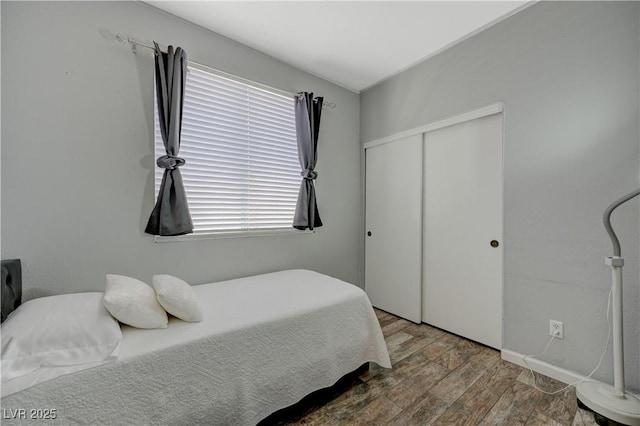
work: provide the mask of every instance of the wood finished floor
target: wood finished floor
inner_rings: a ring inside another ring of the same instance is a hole
[[[531,387],[532,379],[529,371],[500,359],[500,352],[425,324],[418,325],[376,309],[394,369],[383,369],[372,363],[370,371],[363,374],[343,393],[324,405],[313,407],[284,423],[290,425],[498,425],[541,425],[588,426],[595,425],[592,414],[577,407],[574,387],[555,395],[547,395]],[[541,388],[552,392],[566,385],[536,373],[536,381]]]

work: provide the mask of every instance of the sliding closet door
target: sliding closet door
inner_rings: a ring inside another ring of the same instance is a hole
[[[421,302],[422,176],[422,134],[389,143],[372,147],[366,149],[366,217],[365,256],[365,290],[374,306],[417,323],[421,321]]]
[[[424,134],[424,159],[423,288],[422,321],[496,348],[502,347],[502,114],[494,114]]]

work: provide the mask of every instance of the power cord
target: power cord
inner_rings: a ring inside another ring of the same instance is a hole
[[[591,378],[596,371],[600,368],[604,357],[608,349],[612,330],[610,316],[611,303],[613,287],[612,285],[608,297],[606,319],[607,317],[608,333],[606,343],[598,363],[589,375],[580,380],[573,382],[558,390],[551,392],[541,389],[537,386],[536,379],[534,372],[527,362],[527,358],[537,358],[545,355],[554,339],[556,339],[556,335],[553,334],[546,345],[544,350],[541,354],[533,355],[524,355],[523,360],[530,372],[533,380],[533,387],[543,393],[549,395],[554,395],[564,391],[565,390],[580,383],[584,382]]]

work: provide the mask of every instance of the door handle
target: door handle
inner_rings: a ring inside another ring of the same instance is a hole
[[[367,234],[367,236],[370,236],[368,237],[372,236],[372,232],[370,231],[368,231]]]
[[[491,247],[495,248],[499,247],[499,242],[496,240],[492,240],[490,243]]]

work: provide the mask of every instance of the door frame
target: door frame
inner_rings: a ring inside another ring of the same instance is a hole
[[[505,284],[504,279],[505,254],[506,250],[504,226],[505,220],[505,170],[504,166],[505,162],[506,130],[505,126],[506,118],[505,106],[504,102],[500,101],[469,111],[432,122],[424,125],[400,132],[381,138],[362,142],[361,157],[361,228],[361,249],[359,270],[361,286],[364,290],[365,282],[365,269],[364,264],[365,260],[366,218],[366,149],[379,145],[390,143],[408,137],[429,132],[495,114],[502,113],[502,176],[501,185],[502,207],[502,219],[501,230],[503,243],[501,277],[501,308],[502,328],[501,333],[502,347],[504,347],[505,328],[504,319],[504,288]]]
[[[472,120],[499,113],[504,113],[504,102],[500,102],[453,116],[448,117],[419,127],[414,128],[381,138],[362,143],[363,151],[371,147],[387,143],[391,143],[396,140],[420,134],[426,133],[446,127]],[[503,124],[503,132],[504,130],[504,122]]]

